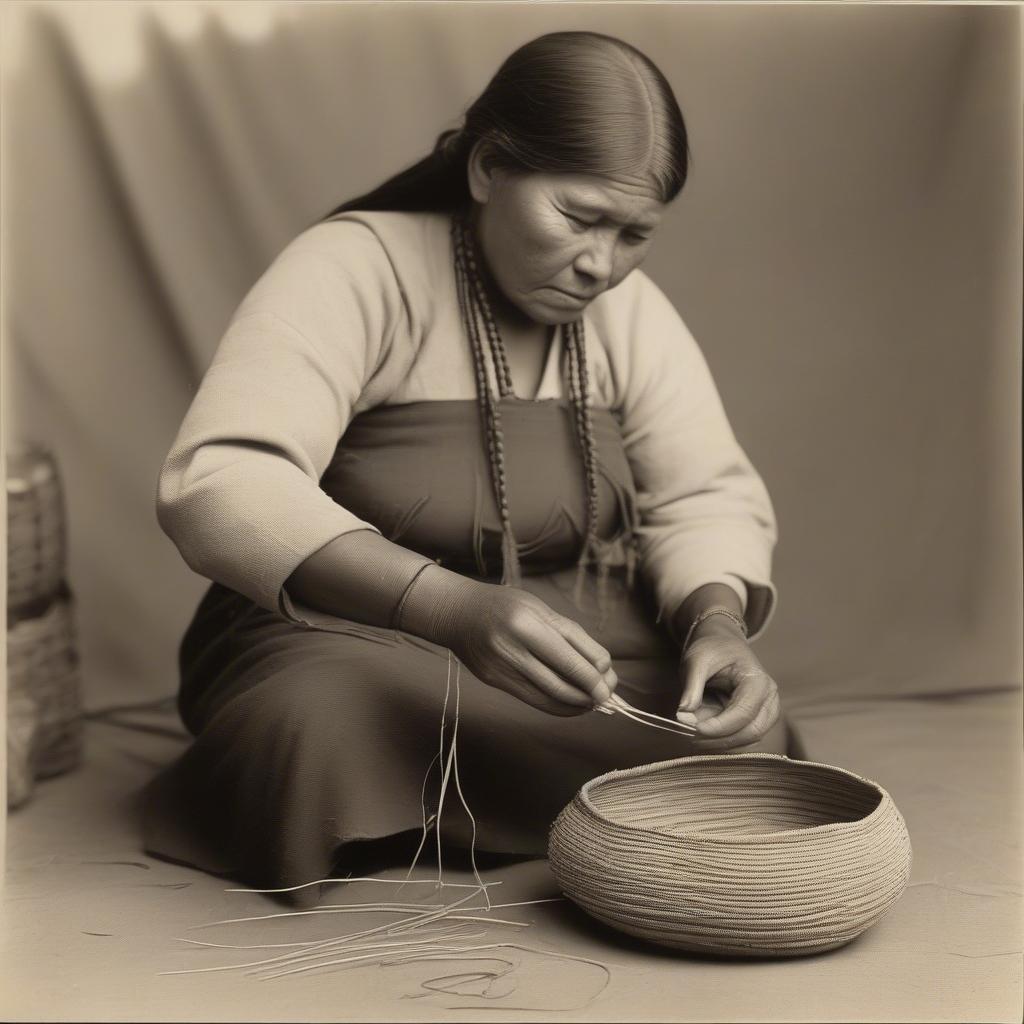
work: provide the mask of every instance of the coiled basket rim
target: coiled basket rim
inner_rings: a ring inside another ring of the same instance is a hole
[[[638,777],[663,771],[679,766],[694,766],[704,763],[722,763],[725,759],[766,762],[784,762],[846,777],[863,785],[879,795],[879,803],[867,814],[851,821],[828,822],[818,825],[765,832],[741,834],[717,834],[698,831],[686,831],[685,839],[727,846],[744,845],[787,836],[798,838],[833,833],[842,833],[859,831],[894,805],[890,794],[879,784],[847,769],[819,762],[791,758],[782,754],[751,752],[748,753],[693,755],[646,764],[626,769],[613,770],[591,779],[578,790],[573,802],[603,825],[632,834],[664,837],[667,832],[637,824],[616,821],[600,811],[591,800],[591,790],[611,780]]]

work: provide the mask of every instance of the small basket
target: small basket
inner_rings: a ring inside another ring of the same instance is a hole
[[[7,476],[8,572],[7,587],[9,624],[38,613],[56,596],[65,573],[66,553],[66,529],[62,490],[55,461],[47,451],[33,447],[9,452],[7,458]]]
[[[9,699],[30,698],[38,709],[38,723],[31,759],[34,776],[38,779],[56,775],[76,767],[81,759],[82,721],[80,675],[73,628],[71,600],[63,597],[53,601],[41,616],[21,620],[8,630],[7,645]]]
[[[619,930],[660,945],[700,953],[735,956],[799,956],[842,947],[881,918],[897,902],[908,883],[912,846],[902,817],[885,789],[844,769],[770,754],[695,755],[603,775],[584,785],[552,826],[549,845],[550,866],[564,893],[589,914]]]
[[[7,760],[7,807],[13,810],[25,803],[31,795],[34,784],[34,770],[32,762],[32,754],[38,727],[38,707],[27,694],[10,695],[7,706],[6,740]]]

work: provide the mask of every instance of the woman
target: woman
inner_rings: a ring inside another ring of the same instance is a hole
[[[766,489],[732,435],[702,355],[670,303],[638,269],[689,165],[685,125],[669,85],[647,58],[619,40],[589,33],[557,33],[534,40],[509,57],[455,132],[445,133],[427,158],[303,232],[284,250],[242,303],[215,355],[162,472],[157,503],[161,523],[191,567],[213,581],[182,644],[180,709],[196,741],[148,790],[146,840],[149,851],[271,888],[322,878],[361,843],[415,837],[435,801],[442,702],[454,654],[461,672],[458,743],[462,785],[481,851],[543,855],[548,824],[584,781],[604,771],[703,751],[787,749],[776,687],[748,646],[769,619],[775,595],[768,572],[776,528]],[[592,712],[615,693],[656,714],[697,713],[696,741]],[[448,800],[439,826],[447,844],[466,846],[473,826]]]

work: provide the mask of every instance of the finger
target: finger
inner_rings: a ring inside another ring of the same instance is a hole
[[[604,674],[600,671],[553,627],[547,627],[527,636],[526,640],[531,654],[557,676],[588,696],[590,704],[602,704],[610,698],[612,689]],[[618,682],[609,664],[609,670],[614,682]]]
[[[703,721],[699,726],[699,735],[714,738],[731,736],[752,723],[775,689],[774,682],[766,675],[744,677],[734,689],[728,704],[722,712]]]
[[[742,749],[760,740],[772,727],[778,719],[780,712],[780,705],[777,699],[767,702],[753,722],[736,733],[725,737],[703,740],[698,736],[696,742],[701,749],[718,749],[729,750]]]
[[[602,645],[592,638],[580,624],[566,617],[558,615],[553,615],[549,624],[603,675],[609,672],[612,668],[612,662],[610,654]]]
[[[561,717],[574,717],[589,713],[592,710],[588,707],[567,704],[546,695],[525,680],[508,679],[502,681],[501,687],[506,693],[539,710],[548,714]]]
[[[780,700],[774,695],[763,707],[754,720],[749,725],[732,735],[713,739],[702,739],[699,735],[694,741],[696,746],[703,750],[721,750],[739,748],[755,743],[769,731],[778,719],[781,709]]]
[[[712,665],[708,656],[703,656],[698,652],[684,656],[682,667],[684,679],[682,693],[678,707],[679,712],[690,713],[695,713],[701,704],[706,684],[712,673]]]
[[[592,708],[595,702],[590,693],[568,682],[528,650],[517,652],[515,659],[510,659],[508,666],[529,684],[545,695],[559,702],[588,709]],[[591,665],[590,671],[596,672]]]
[[[720,695],[708,687],[705,691],[703,700],[697,711],[691,715],[698,722],[702,722],[718,715],[724,710],[725,705],[725,701],[718,701]]]
[[[688,725],[696,729],[698,719],[696,714],[679,710],[676,714],[676,720],[683,724]]]
[[[749,721],[738,729],[728,733],[715,735],[704,735],[699,724],[698,729],[697,741],[713,742],[728,747],[740,746],[754,741],[767,730],[777,717],[779,712],[779,702],[777,694],[770,694]]]

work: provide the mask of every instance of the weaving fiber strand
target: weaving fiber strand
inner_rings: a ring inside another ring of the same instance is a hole
[[[689,757],[602,775],[584,786],[551,827],[549,852],[550,865],[564,893],[594,917],[621,931],[662,945],[697,952],[745,956],[796,956],[829,950],[845,944],[879,920],[901,896],[910,874],[911,847],[904,821],[888,794],[875,784],[845,770],[767,753]]]
[[[486,931],[466,932],[465,921],[518,929],[530,927],[528,923],[493,916],[491,910],[557,902],[563,897],[492,904],[488,889],[501,882],[484,883],[477,869],[475,858],[475,823],[469,851],[475,883],[449,883],[442,878],[440,818],[449,784],[453,784],[464,812],[474,821],[462,791],[458,765],[458,729],[461,698],[460,675],[461,665],[449,652],[441,718],[439,749],[428,769],[423,788],[423,837],[404,880],[368,877],[324,878],[284,888],[266,889],[230,889],[226,892],[275,894],[332,883],[373,883],[398,886],[397,893],[409,884],[429,884],[439,893],[445,888],[470,889],[466,895],[450,903],[374,902],[322,905],[312,909],[228,919],[192,926],[198,929],[276,919],[312,918],[340,914],[398,914],[401,921],[323,940],[245,945],[204,942],[183,938],[183,943],[214,948],[245,949],[289,948],[293,951],[242,963],[160,972],[168,976],[241,971],[271,979],[316,970],[454,959],[461,961],[486,959],[466,954],[497,949],[515,949],[598,966],[610,980],[609,969],[595,961],[508,942],[469,943],[490,937]],[[411,879],[431,827],[437,832],[438,874],[436,880]],[[428,815],[425,800],[431,770],[438,761],[444,766],[435,813]],[[480,971],[481,976],[499,978],[515,969],[509,960],[503,972]],[[445,744],[449,705],[452,709],[450,739]],[[471,905],[479,897],[483,905]],[[443,983],[448,976],[433,980]]]
[[[595,711],[610,715],[621,715],[638,724],[692,738],[696,733],[696,716],[679,711],[677,719],[670,719],[634,707],[624,700],[617,694],[613,694],[611,698],[602,705],[596,707]]]

